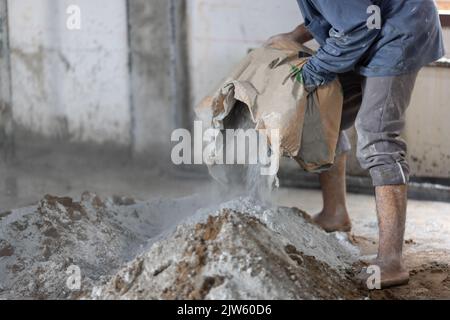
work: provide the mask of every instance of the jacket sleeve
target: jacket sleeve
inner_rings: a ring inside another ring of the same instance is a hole
[[[373,5],[373,1],[367,0],[304,0],[310,2],[315,8],[332,26],[329,36],[324,45],[322,45],[315,56],[310,59],[303,69],[303,78],[306,86],[317,86],[326,84],[335,79],[336,74],[353,70],[355,66],[375,41],[381,30],[376,28],[370,29],[366,23],[371,15],[368,11],[369,7]]]

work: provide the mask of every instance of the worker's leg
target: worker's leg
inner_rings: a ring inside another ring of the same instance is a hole
[[[404,120],[405,112],[409,104],[417,75],[416,73],[406,75],[394,77],[370,78],[366,79],[363,91],[363,102],[356,121],[356,127],[358,135],[358,147],[357,154],[362,167],[369,170],[376,192],[377,213],[379,224],[379,247],[377,259],[374,264],[381,268],[381,286],[386,287],[408,283],[409,275],[402,263],[402,252],[405,228],[407,195],[407,185],[409,178],[409,167],[406,159],[407,149],[406,143],[400,138],[400,134],[404,127]]]
[[[351,231],[351,224],[346,205],[346,182],[345,178],[346,164],[346,153],[343,153],[337,157],[335,164],[331,170],[320,174],[319,178],[322,190],[323,202],[323,210],[317,215],[313,219],[316,223],[322,227],[325,231],[330,232],[340,231],[347,232]]]
[[[328,232],[342,231],[347,232],[351,230],[351,224],[346,205],[346,161],[347,157],[346,153],[352,149],[348,137],[344,130],[349,129],[354,123],[361,105],[362,97],[362,86],[363,78],[359,75],[353,72],[342,74],[339,77],[344,93],[344,102],[342,119],[341,124],[341,133],[336,151],[337,155],[335,165],[328,171],[320,174],[319,178],[322,190],[323,204],[323,210],[313,218],[315,222]]]
[[[409,273],[403,265],[402,260],[402,256],[405,228],[407,200],[407,185],[395,185],[393,186],[380,186],[376,187],[376,199],[379,228],[379,247],[377,259],[373,263],[381,268],[381,284],[382,288],[398,285],[406,284],[409,280]]]

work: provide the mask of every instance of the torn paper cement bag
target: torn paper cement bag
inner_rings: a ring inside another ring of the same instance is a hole
[[[343,100],[342,88],[338,80],[320,88],[310,95],[305,91],[299,71],[308,59],[299,57],[312,55],[312,51],[305,47],[295,43],[284,43],[282,47],[274,48],[262,48],[251,51],[232,72],[213,94],[205,98],[195,110],[197,116],[203,123],[205,127],[223,130],[227,129],[227,123],[234,123],[228,118],[239,116],[241,112],[233,112],[234,108],[247,108],[253,127],[258,130],[268,129],[267,132],[274,129],[279,129],[279,146],[273,146],[270,135],[266,135],[272,149],[280,150],[280,154],[295,159],[308,172],[318,172],[328,169],[334,162],[335,154],[340,128]]]

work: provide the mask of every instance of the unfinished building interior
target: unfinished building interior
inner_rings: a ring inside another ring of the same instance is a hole
[[[318,175],[304,172],[292,159],[282,158],[278,186],[261,202],[238,190],[226,191],[210,176],[206,165],[177,165],[171,158],[174,142],[171,134],[178,129],[193,130],[196,117],[194,109],[231,71],[250,51],[262,47],[271,36],[288,31],[304,21],[296,1],[184,0],[0,0],[0,299],[369,299],[450,299],[450,107],[450,55],[422,68],[417,78],[401,137],[407,142],[410,173],[408,211],[403,249],[405,265],[411,273],[408,285],[381,290],[362,289],[354,280],[355,270],[377,255],[378,229],[374,190],[369,174],[359,164],[356,154],[356,130],[352,127],[347,132],[353,147],[347,162],[347,204],[352,223],[351,232],[325,232],[310,218],[322,209],[322,197]],[[438,1],[444,46],[450,47],[450,1]],[[320,46],[312,40],[307,46],[317,50]]]

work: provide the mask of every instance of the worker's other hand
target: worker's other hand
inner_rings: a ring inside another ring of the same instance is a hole
[[[275,47],[281,49],[293,49],[293,45],[302,45],[307,42],[313,39],[312,35],[307,29],[304,24],[301,24],[292,31],[287,33],[280,34],[272,37],[266,42],[265,46]]]
[[[277,35],[276,35],[268,39],[264,45],[264,47],[284,48],[288,46],[292,46],[292,43],[296,41],[294,36],[293,33],[285,33]]]

